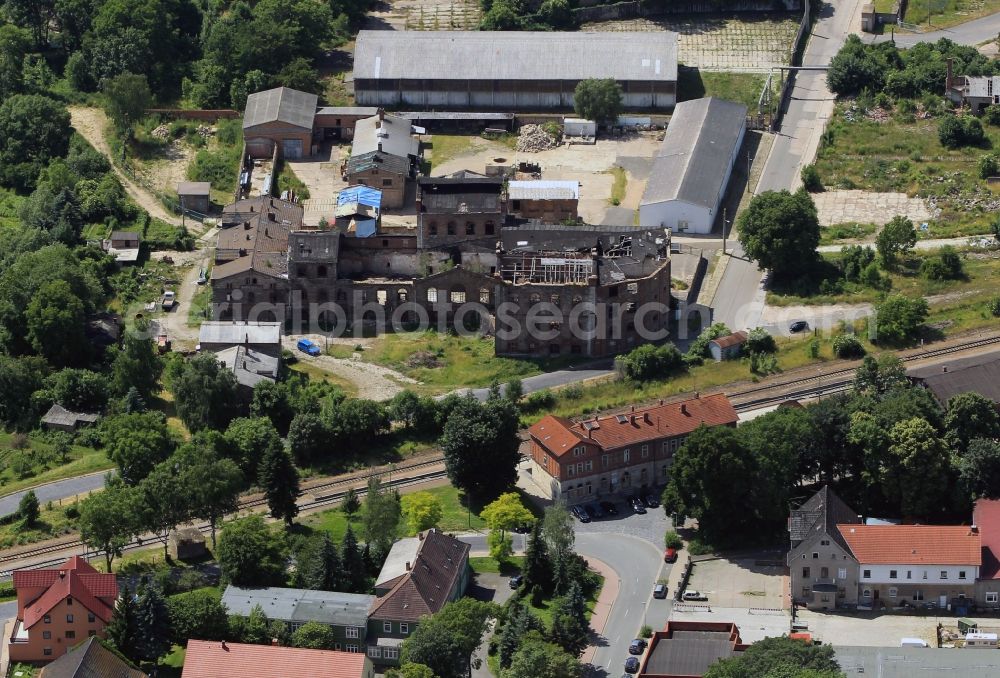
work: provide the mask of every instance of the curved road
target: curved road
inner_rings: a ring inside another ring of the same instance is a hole
[[[934,42],[941,38],[947,38],[959,44],[973,46],[996,39],[1000,30],[1000,12],[948,28],[936,30],[924,33],[889,33],[881,35],[865,35],[865,41],[870,43],[883,42],[893,39],[898,47],[907,48],[921,42]]]
[[[91,492],[98,489],[103,489],[105,482],[105,475],[110,471],[101,471],[96,473],[55,481],[0,497],[0,517],[9,515],[17,511],[20,500],[29,490],[33,490],[41,504]]]

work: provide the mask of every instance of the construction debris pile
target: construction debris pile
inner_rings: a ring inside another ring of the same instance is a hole
[[[151,131],[151,136],[159,139],[167,139],[170,135],[170,126],[165,124],[161,124]]]
[[[558,145],[558,141],[544,129],[540,125],[528,124],[520,128],[515,149],[519,152],[534,153],[554,148]]]

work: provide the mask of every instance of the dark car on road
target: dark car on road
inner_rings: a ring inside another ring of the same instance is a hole
[[[667,585],[659,583],[654,586],[653,597],[659,599],[665,599],[667,595]]]
[[[587,512],[579,506],[573,506],[570,510],[573,515],[582,523],[589,523],[591,519]]]
[[[638,657],[631,656],[626,659],[624,668],[625,668],[626,673],[633,674],[638,672],[640,663]]]
[[[525,523],[524,524],[518,525],[513,528],[513,532],[520,534],[527,534],[531,532],[533,527],[531,524]]]
[[[659,506],[659,502],[654,494],[647,494],[642,497],[643,504],[649,508],[656,508]]]
[[[611,502],[607,501],[603,501],[598,505],[609,515],[618,515],[618,510],[615,504]]]
[[[523,580],[522,575],[516,575],[511,577],[509,581],[509,585],[511,589],[515,589],[519,588]]]
[[[605,517],[605,513],[597,503],[594,503],[586,505],[586,509],[588,513],[591,517],[596,519],[600,519]]]
[[[638,497],[633,497],[630,501],[632,508],[635,513],[642,514],[646,514],[646,508],[643,503]]]
[[[647,645],[647,641],[643,639],[634,639],[630,644],[629,649],[629,653],[633,655],[641,655],[644,651]]]
[[[791,323],[788,330],[792,333],[798,333],[804,331],[809,328],[809,323],[803,320],[799,320]]]

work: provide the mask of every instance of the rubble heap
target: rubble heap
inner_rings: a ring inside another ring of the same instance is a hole
[[[170,129],[169,125],[161,124],[151,131],[151,136],[159,139],[167,139],[170,135]]]
[[[538,125],[528,124],[520,128],[515,149],[520,152],[534,153],[555,148],[558,144],[557,140],[550,135],[545,129]]]

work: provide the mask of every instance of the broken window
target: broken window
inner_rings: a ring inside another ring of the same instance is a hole
[[[464,291],[452,291],[450,294],[450,302],[458,304],[465,303],[466,299],[466,295]]]
[[[431,303],[436,303],[438,300],[438,296],[436,288],[427,288],[427,301]]]

